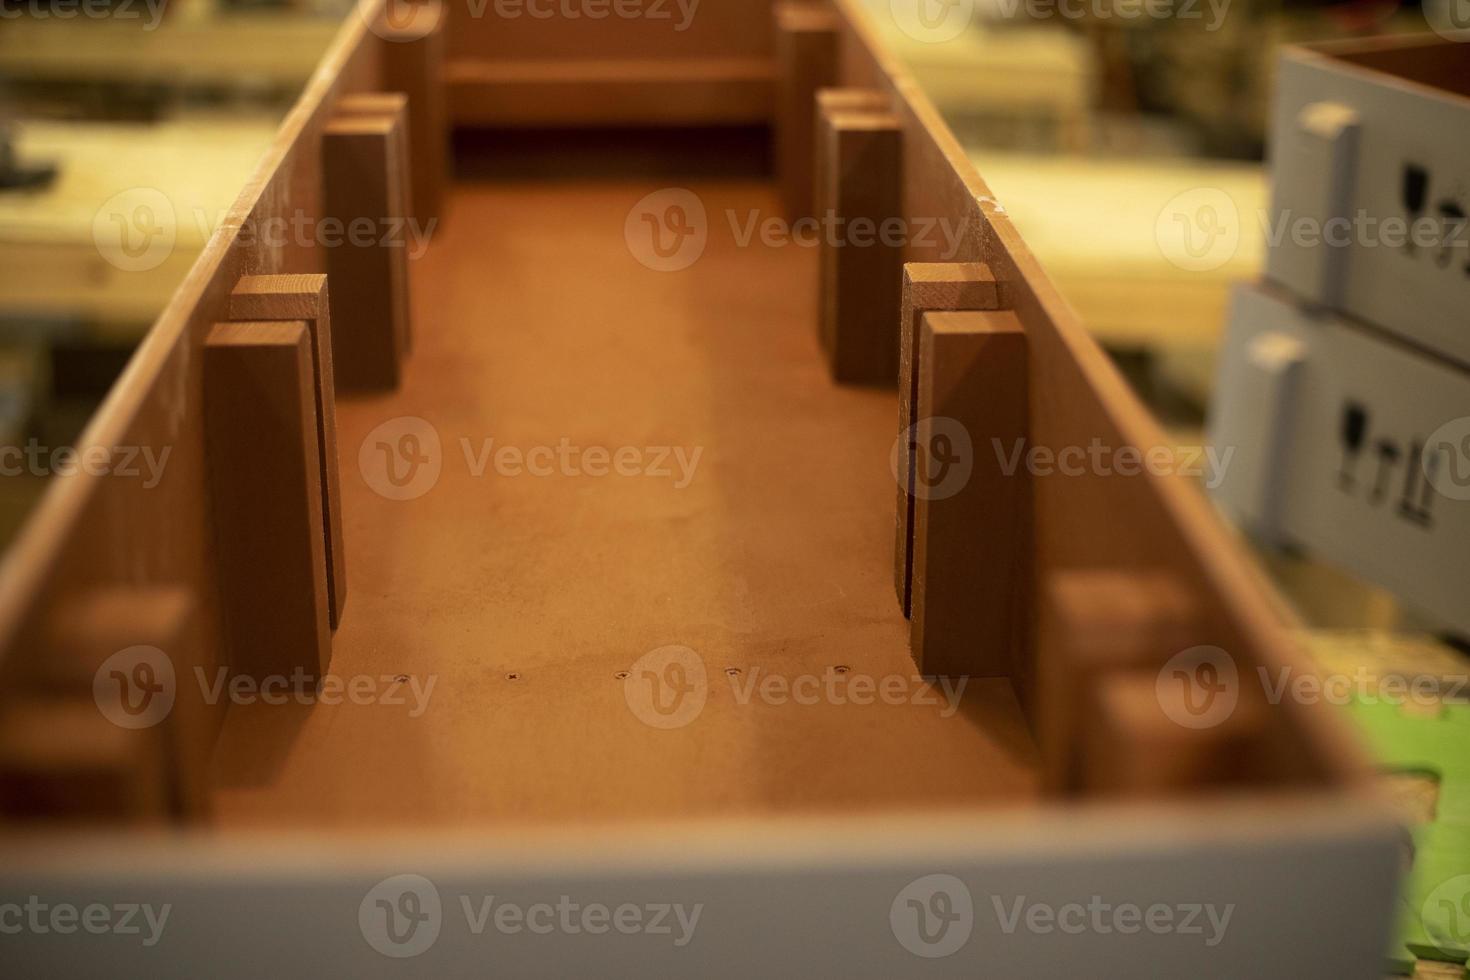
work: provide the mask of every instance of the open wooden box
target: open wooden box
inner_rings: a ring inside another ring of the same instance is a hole
[[[1364,763],[1324,707],[1268,702],[1258,677],[1305,670],[1236,544],[1185,475],[997,471],[990,442],[1153,451],[1163,436],[1070,313],[940,119],[847,2],[834,7],[707,0],[683,32],[660,18],[543,19],[369,3],[344,28],[250,184],[87,431],[82,446],[171,448],[157,486],[108,474],[61,477],[5,564],[0,764],[7,813],[0,900],[172,906],[163,939],[32,930],[2,937],[26,972],[126,975],[653,974],[1050,975],[1374,976],[1400,857],[1398,828],[1363,789]],[[474,910],[495,901],[702,906],[687,943],[654,929],[473,929]],[[901,416],[930,447],[933,416],[965,419],[975,474],[954,496],[901,495],[896,575],[893,518]],[[903,219],[903,244],[857,249],[738,239],[748,220],[829,212]],[[273,219],[434,218],[446,215],[427,252],[260,234]],[[1013,909],[1093,903],[1177,912],[1169,929],[1011,921]],[[333,678],[318,693],[255,684],[296,671]],[[892,388],[833,379],[889,380],[897,355],[912,403],[900,415]],[[608,461],[549,462],[560,445],[607,448]],[[1204,905],[1230,910],[1228,929],[1185,927]],[[461,129],[454,180],[443,179],[449,124]],[[913,625],[901,600],[911,540]]]

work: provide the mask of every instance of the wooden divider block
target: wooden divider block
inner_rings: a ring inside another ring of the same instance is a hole
[[[918,416],[918,350],[920,319],[928,312],[997,310],[1001,306],[998,286],[988,266],[982,263],[906,263],[903,268],[899,332],[899,432],[901,441],[896,461],[898,485],[895,550],[895,587],[905,617],[911,615],[911,586],[913,562],[913,511],[912,484],[915,443],[910,430]]]
[[[427,232],[429,223],[440,219],[448,176],[448,88],[444,81],[446,8],[441,0],[417,0],[411,5],[400,2],[389,5],[394,15],[386,18],[378,33],[388,42],[383,45],[381,76],[384,90],[406,94],[408,101],[407,132],[412,162],[410,212]]]
[[[42,659],[26,681],[41,703],[75,701],[92,705],[93,713],[106,717],[102,698],[111,698],[114,705],[135,701],[144,712],[154,693],[138,690],[131,673],[138,661],[116,662],[138,647],[154,648],[166,659],[156,685],[172,701],[163,715],[144,719],[159,734],[156,740],[140,738],[130,751],[155,751],[161,758],[146,766],[164,775],[170,812],[186,821],[198,821],[209,814],[207,766],[224,717],[224,705],[208,703],[194,668],[210,679],[219,665],[198,663],[196,607],[193,594],[183,586],[115,586],[95,588],[62,602],[49,618],[45,640],[50,655]],[[129,761],[128,768],[145,764]]]
[[[103,716],[89,694],[59,698],[25,696],[12,698],[0,710],[0,813],[6,820],[33,821],[49,829],[67,822],[116,828],[119,824],[156,825],[168,822],[174,807],[159,730],[121,728]]]
[[[922,674],[1006,677],[1013,675],[1024,610],[1026,553],[1029,548],[1029,481],[1023,468],[1007,475],[992,448],[992,438],[1008,446],[1029,434],[1026,336],[1018,319],[1009,312],[925,313],[920,324],[920,369],[915,483],[914,554],[910,648]]]
[[[328,580],[316,411],[316,384],[309,326],[303,321],[216,323],[208,336],[204,356],[206,437],[227,631],[230,639],[233,672],[261,679],[270,675],[292,676],[299,670],[313,681],[327,670],[331,654]]]
[[[776,81],[776,104],[773,120],[774,155],[778,182],[787,216],[792,220],[813,214],[816,116],[816,96],[818,91],[836,83],[839,72],[840,19],[836,11],[822,4],[799,2],[779,2],[774,6]]]
[[[326,249],[329,281],[340,285],[332,292],[333,352],[336,383],[341,390],[376,390],[396,388],[400,378],[402,361],[410,345],[408,238],[404,222],[407,212],[407,186],[403,172],[404,122],[402,110],[391,113],[364,113],[336,115],[325,128],[322,144],[325,216],[342,223],[343,239]]]
[[[309,326],[314,374],[322,495],[323,524],[326,531],[330,623],[334,630],[340,625],[347,593],[347,582],[341,510],[339,463],[336,435],[335,390],[328,282],[326,275],[259,275],[240,278],[231,296],[230,317],[238,321],[305,321]]]
[[[833,377],[838,382],[892,385],[897,374],[898,332],[894,327],[900,304],[904,227],[893,228],[893,221],[902,217],[902,131],[898,120],[887,111],[848,107],[855,99],[874,98],[872,93],[857,94],[847,90],[831,90],[818,93],[816,212],[821,226],[819,300],[819,337]]]
[[[1043,759],[1043,785],[1053,793],[1072,793],[1082,788],[1082,746],[1084,731],[1081,720],[1087,709],[1088,693],[1110,673],[1133,670],[1158,671],[1175,653],[1206,642],[1195,601],[1179,584],[1165,573],[1122,569],[1078,569],[1056,573],[1042,586],[1041,633],[1037,651],[1038,675],[1032,712]]]
[[[1181,690],[1165,686],[1161,691],[1154,670],[1119,671],[1098,678],[1088,690],[1080,727],[1080,789],[1090,794],[1135,797],[1152,797],[1247,781],[1248,771],[1242,765],[1251,758],[1250,743],[1265,734],[1265,703],[1244,696],[1220,723],[1198,728],[1179,724],[1179,718],[1190,718]]]

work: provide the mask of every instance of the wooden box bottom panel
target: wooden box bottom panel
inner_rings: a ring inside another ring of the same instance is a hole
[[[334,703],[276,705],[250,696],[231,704],[214,759],[215,811],[222,825],[417,824],[634,818],[1031,801],[1038,795],[1037,753],[1016,697],[1004,679],[919,679],[891,582],[895,394],[838,387],[826,377],[813,334],[816,249],[741,240],[742,228],[780,215],[775,191],[763,177],[501,179],[457,184],[449,221],[414,265],[415,350],[400,389],[389,395],[338,400],[349,603],[333,644]]]

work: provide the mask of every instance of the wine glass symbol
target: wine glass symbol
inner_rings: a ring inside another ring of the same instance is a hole
[[[1339,483],[1342,490],[1350,492],[1356,484],[1355,471],[1358,457],[1362,449],[1367,431],[1368,415],[1367,408],[1357,401],[1349,401],[1344,404],[1341,428],[1341,437],[1344,447],[1343,457],[1339,475]]]
[[[1411,228],[1423,212],[1428,191],[1429,177],[1427,169],[1413,163],[1404,165],[1402,193]],[[1411,232],[1406,243],[1406,250],[1412,255],[1415,251],[1414,237]]]

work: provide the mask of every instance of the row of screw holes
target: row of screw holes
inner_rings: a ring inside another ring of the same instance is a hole
[[[614,675],[615,679],[620,680],[625,680],[630,676],[630,672],[626,670],[619,670]],[[738,676],[741,672],[741,668],[730,667],[725,669],[726,675],[731,677]],[[845,665],[838,665],[833,668],[835,673],[842,674],[849,672],[850,668]],[[506,675],[508,680],[519,680],[519,673],[511,673]]]

